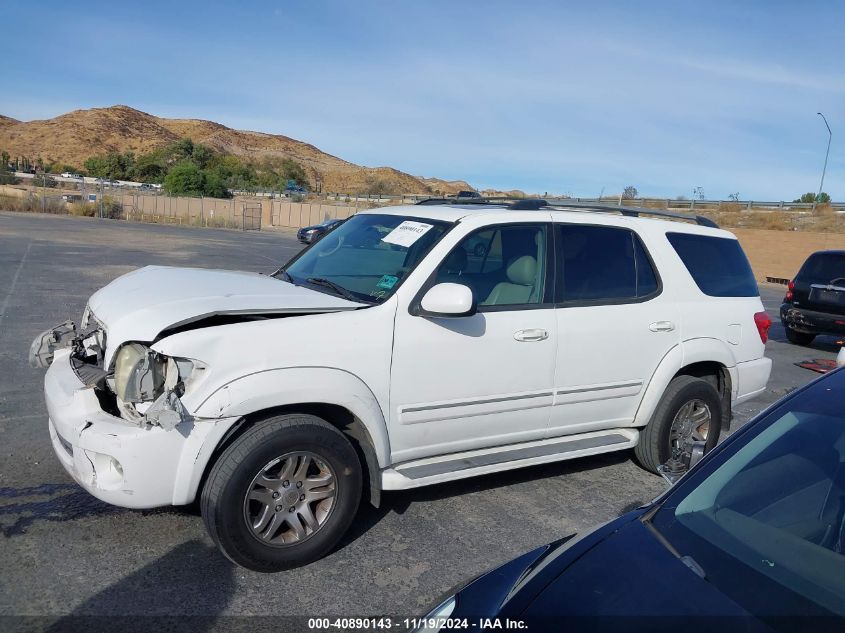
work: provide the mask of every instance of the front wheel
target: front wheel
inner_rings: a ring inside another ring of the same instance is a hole
[[[674,378],[668,386],[650,421],[641,432],[638,444],[634,449],[636,459],[645,469],[657,473],[657,467],[667,462],[673,455],[678,456],[686,450],[691,441],[705,441],[705,454],[717,444],[722,424],[722,405],[720,396],[711,383],[703,379],[682,375]]]
[[[337,429],[316,416],[295,414],[277,416],[258,422],[239,437],[227,448],[213,466],[201,496],[202,515],[208,532],[224,554],[235,563],[254,571],[273,572],[308,564],[327,554],[347,530],[355,515],[361,497],[362,475],[357,454],[347,438]]]

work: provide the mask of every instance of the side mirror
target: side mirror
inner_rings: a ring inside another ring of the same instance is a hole
[[[476,307],[471,290],[467,286],[454,283],[441,283],[434,286],[427,291],[420,302],[420,308],[417,312],[420,316],[435,317],[461,317],[474,315],[476,311]]]

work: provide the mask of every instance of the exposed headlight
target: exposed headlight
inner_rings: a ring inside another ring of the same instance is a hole
[[[114,374],[114,390],[117,397],[124,402],[132,403],[153,401],[163,392],[168,360],[147,347],[138,343],[130,343],[121,347],[116,356]]]
[[[446,622],[453,612],[456,606],[456,600],[455,596],[451,596],[436,607],[428,614],[424,617],[421,625],[415,629],[413,633],[420,633],[424,632],[437,633],[443,628]]]

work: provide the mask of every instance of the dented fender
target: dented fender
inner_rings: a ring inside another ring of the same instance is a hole
[[[195,415],[202,417],[239,417],[275,407],[305,403],[315,403],[330,404],[344,407],[360,420],[367,430],[372,441],[379,467],[385,468],[389,463],[390,448],[384,413],[371,389],[358,377],[348,371],[324,367],[303,367],[259,371],[232,381],[220,387],[211,394],[196,408]]]

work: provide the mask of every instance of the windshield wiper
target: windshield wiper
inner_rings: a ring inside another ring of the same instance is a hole
[[[675,547],[657,528],[653,523],[652,520],[655,515],[662,507],[667,499],[656,504],[649,510],[641,516],[639,520],[654,537],[664,547],[683,564],[702,579],[706,579],[706,573],[702,566],[691,556],[687,555],[682,555]]]
[[[362,300],[350,291],[347,289],[327,279],[319,277],[312,277],[305,280],[309,283],[326,287],[331,289],[344,298],[348,300],[360,303]]]

